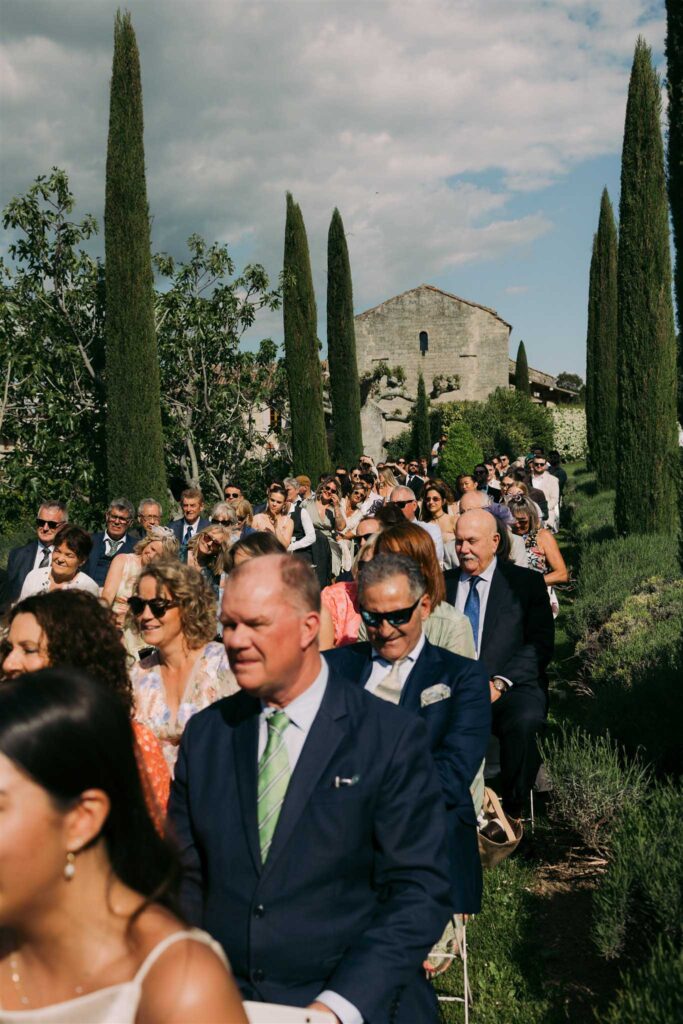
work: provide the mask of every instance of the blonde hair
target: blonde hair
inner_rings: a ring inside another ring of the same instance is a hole
[[[250,525],[253,517],[253,507],[247,499],[241,498],[236,501],[234,505],[234,510],[238,520],[243,520]]]
[[[162,545],[162,551],[160,557],[172,558],[178,555],[179,547],[179,541],[173,533],[168,527],[154,526],[147,535],[140,540],[134,547],[134,554],[140,556],[149,545],[154,542],[160,542]]]
[[[208,563],[212,573],[217,576],[224,572],[228,553],[233,541],[232,531],[229,526],[222,524],[212,524],[197,532],[189,541],[187,546],[189,551],[196,555],[196,551],[201,537],[207,535],[218,535],[220,540],[220,548],[212,564]]]
[[[138,595],[141,580],[148,576],[155,580],[157,595],[161,596],[162,588],[166,588],[174,602],[178,604],[182,631],[189,648],[193,650],[201,648],[216,636],[216,596],[199,571],[176,560],[167,558],[161,558],[150,563],[142,569],[135,586],[134,594]],[[138,633],[138,620],[129,613],[128,621]]]

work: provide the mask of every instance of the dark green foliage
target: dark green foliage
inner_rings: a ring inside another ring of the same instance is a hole
[[[622,978],[622,985],[614,1001],[600,1018],[601,1024],[666,1024],[683,1020],[683,951],[667,940],[659,939],[654,947],[652,955],[648,961]]]
[[[594,898],[596,944],[602,956],[610,960],[626,953],[639,957],[659,938],[670,941],[679,948],[683,938],[683,790],[679,784],[667,783],[654,787],[646,799],[634,801],[626,807],[618,827],[613,834],[610,862],[604,879]]]
[[[667,64],[668,118],[668,143],[667,152],[668,190],[670,205],[675,256],[674,285],[679,333],[678,338],[678,420],[683,423],[683,200],[683,3],[679,0],[666,0],[667,22],[666,51]]]
[[[617,477],[615,508],[615,523],[619,533],[674,533],[677,523],[678,444],[676,422],[676,351],[671,294],[671,275],[667,197],[660,126],[660,81],[652,66],[651,52],[641,37],[636,45],[627,103],[622,156],[618,268],[618,356]],[[636,493],[648,496],[644,502],[633,501]]]
[[[401,458],[409,458],[413,456],[412,447],[413,433],[411,429],[406,429],[385,443],[386,456],[386,460],[390,462],[394,462]]]
[[[522,393],[501,388],[496,390],[485,402],[460,403],[457,408],[463,419],[468,425],[486,455],[506,453],[513,459],[530,451],[533,444],[539,444],[547,451],[554,447],[554,426],[551,412],[542,405],[532,402]],[[443,425],[449,430],[446,416]]]
[[[431,448],[429,409],[429,403],[422,373],[419,373],[416,402],[413,413],[411,454],[416,458],[425,457],[429,459]]]
[[[579,396],[584,388],[584,383],[580,375],[566,371],[562,371],[557,375],[556,380],[557,386],[574,392]]]
[[[617,471],[616,450],[617,377],[617,235],[611,203],[606,187],[602,194],[598,230],[594,238],[590,269],[587,340],[586,418],[589,458],[601,488],[615,488]]]
[[[336,461],[346,465],[354,465],[362,452],[362,436],[360,414],[360,392],[357,367],[351,271],[343,223],[339,212],[335,207],[328,232],[327,338],[330,381],[330,394],[334,435],[334,457]]]
[[[329,464],[322,395],[322,383],[317,333],[317,314],[306,231],[301,211],[288,192],[284,252],[283,319],[284,325],[285,361],[290,402],[293,465],[296,473],[306,473],[316,482],[321,474],[329,470]]]
[[[463,420],[457,420],[448,425],[448,438],[440,454],[439,473],[444,480],[453,486],[458,475],[464,473],[471,474],[475,465],[483,461],[484,455],[481,447],[477,441],[468,425]]]
[[[153,281],[143,139],[143,116],[139,56],[130,14],[116,13],[106,174],[105,223],[107,424],[108,485],[110,494],[125,494],[135,505],[142,497],[152,494],[162,500],[167,496],[160,408],[159,372],[155,326]]]
[[[268,485],[275,481],[281,481],[290,474],[291,468],[286,459],[278,454],[269,454],[265,459],[245,459],[238,467],[235,474],[235,482],[239,484],[245,497],[253,504],[263,501]]]
[[[515,390],[528,396],[530,395],[530,386],[528,368],[528,364],[524,342],[520,341],[517,352],[515,374]]]

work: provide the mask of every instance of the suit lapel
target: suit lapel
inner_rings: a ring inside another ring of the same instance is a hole
[[[497,566],[491,580],[482,635],[481,648],[479,652],[479,659],[483,659],[496,634],[498,620],[505,607],[505,593],[507,585],[502,573]]]
[[[438,672],[438,656],[434,648],[429,641],[425,641],[424,647],[408,677],[401,693],[400,705],[410,711],[419,711],[421,706],[420,699],[421,694],[426,685],[430,685],[437,681],[435,676]]]
[[[261,871],[261,862],[257,815],[257,764],[260,705],[258,701],[250,701],[254,705],[252,714],[244,719],[234,730],[233,746],[237,783],[248,846],[257,872]]]

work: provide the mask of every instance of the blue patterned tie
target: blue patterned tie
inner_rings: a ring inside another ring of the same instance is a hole
[[[476,576],[472,576],[469,581],[470,589],[466,601],[464,609],[464,613],[471,623],[474,640],[475,650],[478,655],[478,645],[480,614],[480,600],[478,592],[476,588],[482,577]]]

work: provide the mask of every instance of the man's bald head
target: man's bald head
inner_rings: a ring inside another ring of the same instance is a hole
[[[244,561],[231,572],[225,585],[232,589],[244,586],[253,586],[258,582],[267,582],[271,589],[281,587],[282,599],[296,609],[305,613],[311,611],[320,612],[321,603],[319,583],[310,564],[302,559],[288,554],[269,554]]]
[[[417,501],[414,492],[410,487],[398,486],[393,488],[390,494],[390,503],[393,503],[401,507],[404,516],[409,522],[415,518],[417,509]]]
[[[456,525],[456,551],[462,571],[472,575],[479,575],[487,569],[496,554],[500,537],[497,521],[489,512],[482,509],[474,509],[461,513]]]
[[[464,492],[459,502],[460,513],[464,513],[476,509],[487,509],[492,503],[492,498],[484,491],[475,490]]]

